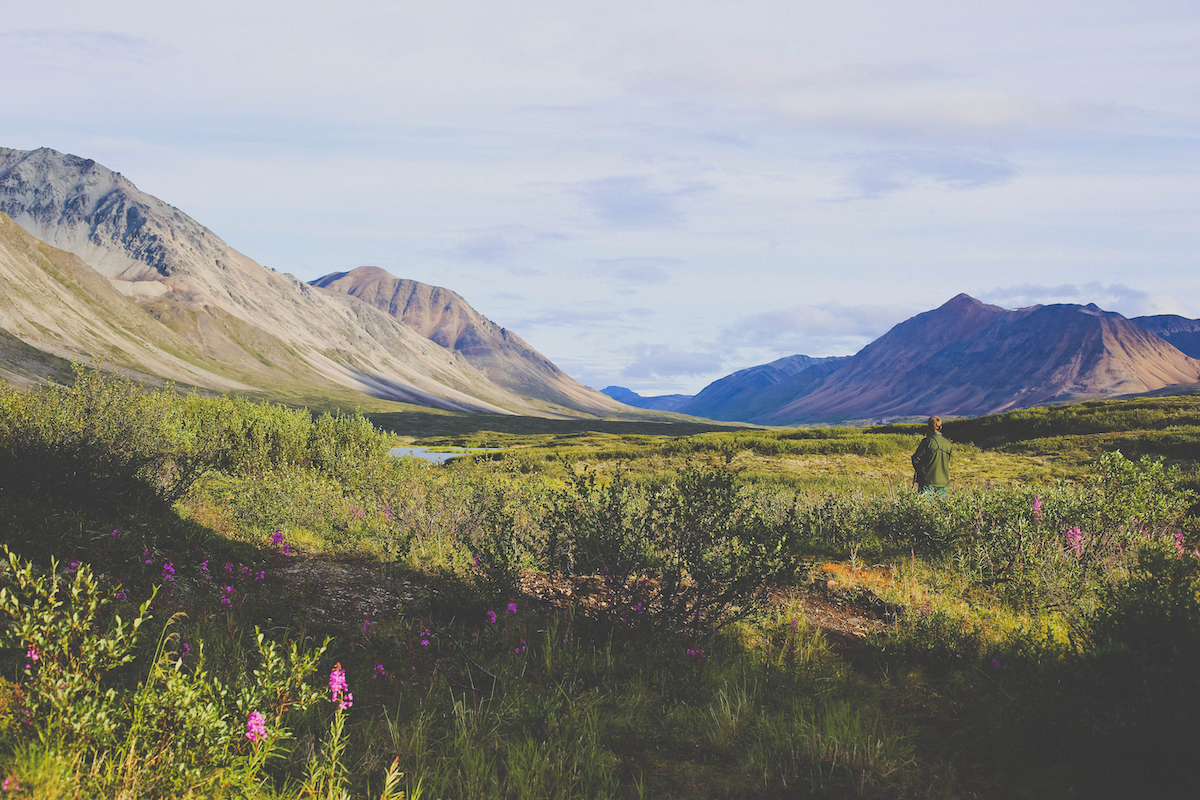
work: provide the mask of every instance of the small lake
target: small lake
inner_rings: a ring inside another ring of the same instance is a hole
[[[450,459],[462,457],[473,453],[486,452],[498,452],[499,448],[463,448],[452,451],[433,450],[429,448],[394,448],[389,450],[389,454],[396,457],[412,457],[421,458],[437,464],[443,464]]]

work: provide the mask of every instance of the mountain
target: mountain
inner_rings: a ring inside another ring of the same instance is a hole
[[[1162,338],[1184,353],[1194,358],[1200,358],[1200,320],[1187,318],[1176,315],[1156,315],[1131,318],[1131,321]]]
[[[180,359],[193,370],[196,384],[222,390],[232,385],[252,387],[275,395],[300,396],[348,389],[378,397],[456,410],[571,417],[618,407],[598,392],[549,390],[528,395],[493,382],[461,353],[440,346],[385,312],[343,292],[323,290],[257,264],[179,210],[140,190],[126,178],[90,160],[44,148],[30,152],[0,148],[0,210],[39,240],[74,255],[105,278],[108,285],[171,333]],[[114,295],[90,278],[79,285],[86,305],[106,304]],[[62,339],[57,352],[82,355],[93,351],[50,324],[46,335]],[[36,298],[26,295],[8,316],[36,315]],[[156,372],[162,364],[147,362],[143,371]]]
[[[518,336],[481,315],[459,295],[451,290],[397,277],[378,267],[364,266],[350,271],[331,274],[310,282],[313,286],[351,296],[386,313],[427,339],[461,356],[495,384],[521,396],[596,413],[610,412],[618,409],[606,396],[576,382]]]
[[[204,386],[220,390],[247,390],[252,388],[219,374],[220,364],[203,356],[179,335],[143,311],[136,303],[116,290],[109,281],[76,256],[42,243],[0,212],[0,284],[5,288],[0,297],[0,377],[23,386],[50,377],[65,378],[70,358],[101,362],[144,379],[168,379],[179,383]]]
[[[936,415],[972,416],[1048,403],[1151,391],[1174,384],[1188,384],[1200,381],[1200,362],[1186,355],[1160,337],[1116,313],[1102,311],[1094,305],[1052,305],[1006,310],[961,294],[940,307],[902,322],[833,371],[774,409],[757,416],[753,422],[777,424]]]
[[[626,405],[646,409],[677,412],[690,401],[693,396],[687,395],[666,395],[645,397],[625,387],[609,386],[602,390],[604,394]]]
[[[711,383],[692,399],[677,410],[682,413],[718,420],[747,421],[777,406],[773,399],[779,397],[789,399],[798,393],[802,385],[796,377],[815,368],[822,368],[808,377],[827,374],[840,363],[846,361],[846,357],[816,358],[804,355],[792,355],[767,364],[744,369]]]

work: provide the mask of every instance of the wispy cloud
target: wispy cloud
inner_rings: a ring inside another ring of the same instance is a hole
[[[23,67],[25,72],[31,67],[59,72],[68,72],[83,69],[116,72],[131,68],[145,67],[168,58],[175,53],[174,49],[145,39],[110,31],[26,29],[0,33],[0,63],[6,62]]]
[[[594,259],[588,263],[588,270],[610,276],[617,286],[617,291],[623,294],[632,294],[641,287],[669,282],[673,276],[669,268],[685,264],[682,259],[661,257],[629,257],[613,259]]]
[[[602,222],[617,228],[645,229],[671,227],[682,223],[684,216],[679,207],[679,200],[713,190],[711,185],[700,183],[691,183],[671,189],[662,188],[646,176],[619,176],[576,183],[571,189],[589,211]]]
[[[873,198],[917,185],[932,185],[948,189],[972,189],[1006,182],[1017,175],[1017,169],[1006,159],[950,150],[893,150],[849,155],[845,159],[859,164],[845,176],[844,182],[856,198]]]
[[[913,310],[896,306],[879,306],[875,305],[847,306],[836,301],[814,305],[798,305],[740,318],[720,333],[720,341],[727,347],[765,347],[784,352],[812,355],[842,355],[842,352],[821,352],[846,343],[858,343],[856,349],[881,335],[899,322],[913,315]]]
[[[634,356],[634,360],[621,370],[620,375],[625,378],[669,380],[675,378],[709,374],[719,371],[724,364],[720,354],[705,350],[683,350],[660,344],[649,344],[643,342],[626,349]]]
[[[997,287],[980,293],[980,300],[1007,308],[1017,308],[1040,304],[1058,303],[1095,304],[1105,310],[1116,311],[1128,317],[1161,314],[1175,314],[1187,317],[1194,313],[1172,296],[1164,294],[1154,294],[1119,283],[1103,284],[1097,280],[1083,284],[1067,283],[1052,285],[1024,284],[1006,287]]]
[[[507,262],[542,245],[570,240],[568,236],[560,233],[543,231],[520,225],[507,225],[466,232],[468,237],[461,241],[453,254],[459,259],[497,263]]]

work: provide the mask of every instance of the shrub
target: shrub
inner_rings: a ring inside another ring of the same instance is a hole
[[[50,385],[22,392],[6,386],[0,387],[0,486],[27,491],[62,502],[105,507],[154,500],[170,502],[182,496],[207,465],[204,453],[184,432],[172,388],[151,392],[133,382],[74,364],[74,382],[69,387]]]

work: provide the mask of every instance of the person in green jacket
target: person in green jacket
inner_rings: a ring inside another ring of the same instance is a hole
[[[949,467],[952,449],[951,442],[941,434],[942,421],[940,417],[934,416],[929,418],[926,435],[911,458],[914,469],[914,484],[922,493],[946,493],[949,482]]]

